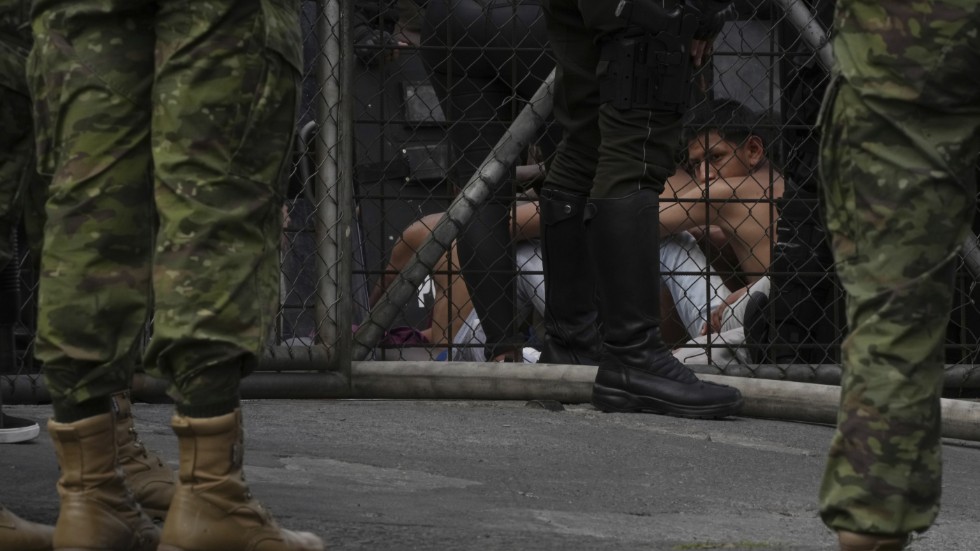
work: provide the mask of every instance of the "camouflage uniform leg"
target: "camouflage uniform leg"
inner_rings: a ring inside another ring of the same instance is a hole
[[[172,377],[182,397],[177,407],[193,417],[195,408],[236,406],[238,379],[252,369],[268,338],[278,299],[278,251],[285,180],[282,173],[290,151],[298,109],[301,48],[298,3],[292,0],[221,0],[205,2],[161,2],[157,18],[157,67],[152,137],[155,165],[154,193],[160,220],[154,268],[155,331],[146,358],[147,367],[154,365]]]
[[[843,345],[844,373],[840,411],[821,491],[821,515],[826,525],[838,530],[893,536],[928,529],[938,512],[941,488],[940,399],[943,377],[943,342],[951,305],[957,248],[970,226],[977,189],[971,173],[979,148],[980,117],[980,49],[978,4],[974,1],[888,2],[843,0],[838,4],[836,47],[840,75],[829,91],[823,122],[822,166],[828,221],[841,281],[847,292],[849,334]]]
[[[172,377],[184,400],[233,398],[243,359],[250,368],[264,340],[273,311],[281,195],[278,181],[289,147],[297,107],[300,46],[297,6],[286,0],[198,2],[107,0],[39,0],[35,6],[35,46],[31,76],[37,99],[39,166],[54,175],[48,210],[42,280],[39,356],[45,361],[46,379],[55,401],[74,404],[125,389],[132,373],[132,353],[146,316],[152,269],[155,303],[154,335],[146,359]],[[160,217],[155,253],[151,250],[154,218]],[[216,374],[212,380],[201,377],[204,372]],[[207,369],[231,364],[234,369]]]
[[[129,388],[138,338],[146,322],[150,293],[150,265],[154,218],[150,169],[150,103],[154,57],[151,1],[125,1],[125,8],[113,10],[110,2],[99,0],[38,0],[35,5],[33,25],[35,39],[28,70],[35,110],[39,171],[52,177],[45,229],[40,283],[37,355],[44,363],[44,377],[56,409],[100,402],[107,412],[109,395]]]

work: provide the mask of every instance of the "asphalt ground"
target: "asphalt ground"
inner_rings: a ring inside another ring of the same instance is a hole
[[[245,472],[254,494],[270,509],[284,527],[316,532],[335,550],[705,550],[710,549],[835,550],[835,538],[817,517],[817,492],[832,431],[829,426],[744,418],[708,422],[642,414],[603,414],[584,404],[553,411],[523,402],[333,400],[321,401],[259,400],[245,402],[246,443]],[[42,435],[30,443],[0,445],[0,501],[30,520],[53,523],[57,517],[56,460],[43,421],[50,416],[50,406],[4,406],[5,413],[42,420]],[[914,542],[910,550],[980,550],[980,442],[944,441],[944,506],[936,525]],[[176,466],[176,440],[169,428],[170,404],[135,404],[136,427],[146,444]]]

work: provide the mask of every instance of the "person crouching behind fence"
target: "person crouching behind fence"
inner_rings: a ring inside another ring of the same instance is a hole
[[[54,548],[124,551],[262,549],[272,551],[321,551],[324,545],[316,535],[282,530],[252,496],[243,478],[243,436],[239,394],[240,379],[254,368],[274,312],[277,284],[282,174],[292,141],[301,64],[298,3],[285,1],[233,0],[182,2],[167,0],[39,0],[33,4],[32,25],[35,41],[28,66],[34,104],[39,171],[52,177],[42,258],[37,349],[55,415],[48,426],[62,472],[58,484],[61,506],[54,536]],[[152,311],[153,335],[144,356],[146,367],[157,369],[171,381],[177,409],[171,422],[181,451],[178,483],[161,533],[139,507],[118,468],[111,395],[129,387],[141,333]]]
[[[674,353],[684,363],[725,363],[733,360],[745,341],[744,326],[749,299],[756,293],[769,296],[769,278],[767,274],[771,261],[777,214],[772,203],[784,194],[784,179],[767,154],[772,126],[768,118],[733,100],[720,100],[705,104],[694,110],[688,122],[688,170],[677,174],[668,181],[675,192],[675,200],[661,202],[661,231],[670,235],[691,231],[705,238],[701,241],[712,251],[708,255],[712,260],[725,259],[732,265],[733,273],[722,274],[722,279],[737,289],[715,306],[701,329],[701,335]]]

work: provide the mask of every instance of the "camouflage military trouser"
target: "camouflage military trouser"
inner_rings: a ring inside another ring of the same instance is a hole
[[[899,534],[928,529],[938,513],[941,486],[940,397],[943,380],[943,342],[952,302],[953,280],[958,245],[965,238],[975,209],[976,185],[972,175],[980,144],[980,8],[975,0],[904,1],[840,0],[838,7],[835,48],[840,76],[830,88],[823,115],[822,165],[828,221],[841,281],[848,294],[847,316],[850,332],[843,345],[844,372],[840,412],[821,491],[821,516],[831,528],[878,534]]]
[[[276,298],[282,174],[289,150],[298,104],[298,80],[301,63],[298,3],[293,0],[36,0],[32,24],[36,42],[27,67],[35,104],[39,171],[52,176],[42,259],[37,353],[44,363],[45,381],[55,403],[70,406],[128,388],[140,336],[151,311],[154,328],[144,362],[170,376],[185,403],[237,392],[237,377],[252,367],[266,337]],[[233,377],[213,375],[233,371]]]

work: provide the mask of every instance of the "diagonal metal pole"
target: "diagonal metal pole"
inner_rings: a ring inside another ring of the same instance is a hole
[[[485,202],[492,190],[509,172],[521,153],[525,150],[552,111],[555,74],[553,70],[515,119],[507,131],[451,204],[432,232],[372,310],[368,318],[354,333],[352,359],[356,361],[365,360],[384,335],[385,331],[408,302],[416,296],[416,290],[431,272],[459,234],[460,229],[469,222],[475,209]]]
[[[782,9],[787,19],[799,30],[801,38],[815,53],[819,62],[823,68],[829,72],[834,64],[832,47],[824,30],[815,16],[802,0],[771,0]]]

